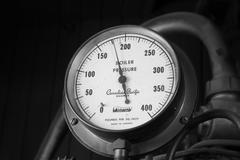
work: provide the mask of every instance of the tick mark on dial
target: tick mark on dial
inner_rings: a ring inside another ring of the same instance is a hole
[[[85,71],[80,70],[76,70],[79,72],[85,73],[83,72]]]
[[[171,63],[167,64],[164,66],[168,66],[173,64]]]
[[[84,107],[84,111],[86,111],[89,107],[88,105],[85,109]]]
[[[138,43],[140,42],[140,38],[139,36]]]
[[[77,99],[83,98],[83,96],[79,96],[81,97],[77,97]]]
[[[148,115],[152,118],[151,119],[153,118],[152,115],[148,112],[147,111]]]
[[[168,91],[164,91],[167,93],[172,94],[172,92]]]
[[[163,51],[158,55],[161,56],[164,52]]]
[[[97,45],[97,48],[101,51],[102,51],[100,47]]]
[[[96,112],[92,114],[89,118],[89,121],[96,113]]]
[[[149,47],[150,48],[151,48],[155,41],[156,40],[154,40]]]

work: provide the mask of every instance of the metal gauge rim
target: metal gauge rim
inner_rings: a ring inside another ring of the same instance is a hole
[[[78,115],[78,119],[86,125],[94,129],[105,132],[120,133],[125,132],[129,132],[136,129],[141,128],[150,123],[160,116],[169,106],[173,100],[177,92],[179,87],[180,75],[180,70],[178,61],[175,53],[173,49],[169,43],[157,33],[149,29],[144,28],[140,26],[130,25],[121,25],[104,30],[91,37],[83,44],[78,48],[73,57],[68,67],[65,79],[65,89],[67,97],[69,101],[74,112]],[[129,34],[136,34],[144,36],[154,40],[156,43],[161,44],[157,46],[165,51],[169,59],[173,62],[173,66],[175,70],[175,90],[171,98],[163,109],[154,117],[150,120],[140,125],[131,128],[118,130],[108,129],[100,127],[95,125],[87,119],[84,116],[82,112],[79,108],[77,100],[76,101],[77,96],[75,90],[76,81],[77,73],[78,68],[79,68],[91,52],[90,51],[98,44],[112,37],[115,37],[121,35],[127,35]]]

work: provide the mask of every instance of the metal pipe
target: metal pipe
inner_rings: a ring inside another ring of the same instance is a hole
[[[221,36],[215,26],[206,18],[200,15],[188,12],[174,12],[176,13],[165,14],[150,20],[142,24],[144,26],[152,29],[160,34],[167,34],[175,32],[186,32],[192,34],[200,39],[207,49],[211,61],[212,67],[213,79],[218,77],[223,76],[235,75],[236,71],[234,67],[230,62],[229,55],[227,51],[227,48]]]
[[[129,146],[131,146],[130,142],[125,139],[117,138],[119,139],[116,139],[113,143],[114,159],[115,160],[128,160],[128,154],[131,147]]]
[[[171,34],[175,32],[182,32],[189,33],[199,38],[206,48],[207,49],[211,64],[212,76],[211,80],[206,83],[206,99],[210,99],[213,96],[219,93],[228,92],[237,93],[235,92],[240,92],[240,81],[237,75],[236,68],[233,62],[230,57],[230,55],[227,51],[227,48],[220,34],[215,26],[206,18],[200,15],[188,12],[176,12],[157,17],[146,22],[141,25],[148,28],[149,28],[157,32],[162,35]]]
[[[63,111],[63,107],[60,107],[55,117],[50,126],[46,135],[43,140],[41,145],[34,159],[35,160],[47,160],[51,159],[64,136],[66,135],[67,131],[67,126],[64,117]]]
[[[127,160],[128,158],[128,151],[125,149],[115,149],[114,152],[114,160]]]

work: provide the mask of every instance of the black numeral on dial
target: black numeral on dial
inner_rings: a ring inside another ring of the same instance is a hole
[[[93,90],[91,89],[86,89],[85,94],[87,96],[92,95],[93,94]]]
[[[164,73],[164,67],[153,67],[153,73]]]
[[[103,113],[104,109],[104,107],[100,107],[100,113]]]
[[[160,92],[165,90],[165,86],[163,85],[155,85],[157,86],[153,86],[153,91],[156,92]]]
[[[141,106],[141,110],[144,111],[151,111],[152,109],[152,105],[150,104],[145,104]]]
[[[129,43],[125,43],[127,44],[120,44],[120,50],[127,50],[131,49],[131,44]]]
[[[85,73],[85,77],[94,77],[95,75],[95,71],[86,71]]]
[[[107,57],[107,53],[98,53],[97,56],[98,54],[98,59],[106,59]]]
[[[145,53],[144,56],[154,56],[156,51],[153,49],[148,49],[150,50],[145,50],[144,53]]]

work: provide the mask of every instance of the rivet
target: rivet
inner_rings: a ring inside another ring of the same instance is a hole
[[[77,118],[73,118],[71,122],[71,125],[76,125],[78,123],[78,119]]]
[[[189,120],[189,118],[185,116],[184,116],[180,118],[180,123],[185,124],[187,124]]]

